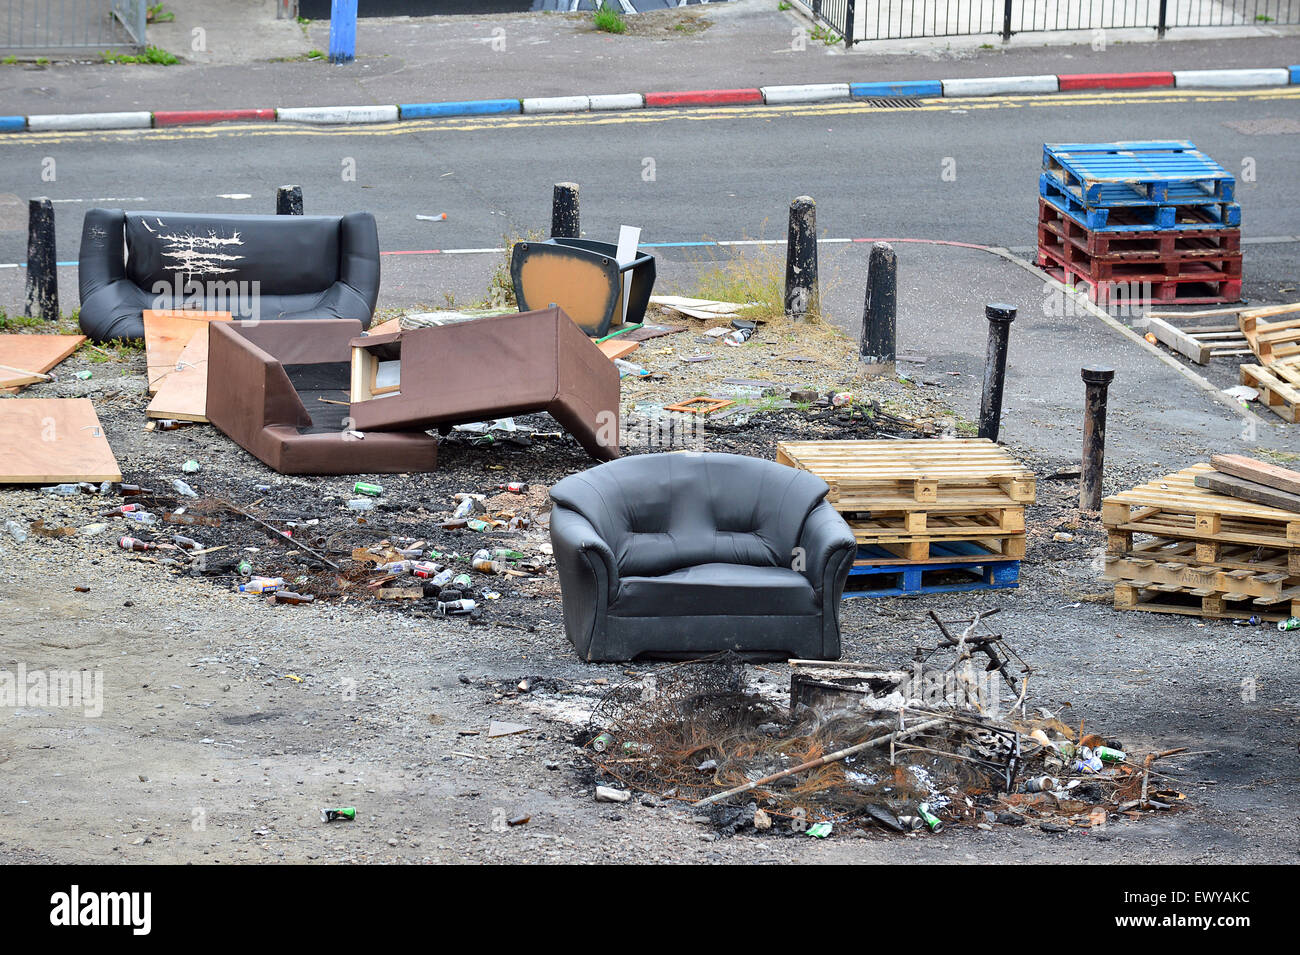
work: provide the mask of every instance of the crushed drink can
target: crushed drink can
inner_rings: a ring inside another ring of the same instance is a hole
[[[1124,762],[1126,759],[1126,753],[1120,750],[1111,748],[1106,746],[1098,746],[1093,749],[1094,756],[1105,762]]]
[[[605,752],[614,741],[613,737],[608,733],[602,733],[592,740],[591,745],[592,749],[597,752]]]
[[[355,807],[341,807],[339,808],[324,808],[320,809],[322,822],[328,823],[339,821],[355,821],[356,813]]]
[[[1026,780],[1023,786],[1023,791],[1027,793],[1036,793],[1053,791],[1059,788],[1060,784],[1056,778],[1048,776],[1041,776],[1032,779]]]
[[[442,615],[466,615],[471,613],[475,609],[477,605],[475,601],[470,599],[461,599],[445,602],[439,601],[436,605],[436,612]]]
[[[458,589],[468,589],[473,587],[473,581],[469,574],[463,573],[453,577],[450,581],[450,585]]]
[[[1300,618],[1296,617],[1290,617],[1276,624],[1278,631],[1284,631],[1300,630]]]
[[[374,497],[380,496],[384,493],[384,489],[382,485],[358,481],[354,484],[353,493]]]

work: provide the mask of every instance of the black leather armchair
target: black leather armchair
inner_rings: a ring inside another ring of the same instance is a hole
[[[235,320],[344,318],[358,320],[368,329],[379,292],[379,247],[375,220],[370,213],[329,216],[215,215],[91,209],[85,215],[79,259],[80,323],[82,331],[96,340],[143,337],[142,310],[185,307],[230,312]]]
[[[839,604],[856,548],[851,530],[824,497],[828,485],[812,474],[769,461],[732,454],[685,452],[630,456],[566,478],[553,486],[550,533],[562,590],[566,633],[580,655],[587,661],[626,661],[641,656],[689,657],[728,649],[753,655],[833,659],[840,657]]]

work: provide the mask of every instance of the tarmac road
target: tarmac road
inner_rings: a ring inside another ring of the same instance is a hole
[[[1189,138],[1238,176],[1247,247],[1245,296],[1256,303],[1296,298],[1300,189],[1294,154],[1300,115],[1300,87],[1252,91],[1165,90],[926,101],[914,109],[879,109],[861,103],[443,120],[357,128],[260,124],[106,133],[21,134],[0,138],[0,192],[12,196],[0,215],[0,264],[24,258],[25,207],[17,198],[47,192],[56,200],[60,260],[75,261],[82,214],[91,205],[183,211],[270,212],[276,185],[301,183],[308,212],[374,211],[384,252],[495,248],[505,235],[548,228],[551,184],[566,179],[581,183],[584,233],[613,240],[620,223],[639,224],[646,243],[784,239],[787,201],[802,193],[818,199],[818,228],[826,239],[900,237],[1010,247],[1032,260],[1042,142]],[[1039,276],[980,250],[897,243],[900,259],[900,347],[933,359],[914,373],[956,391],[961,413],[976,417],[984,337],[983,302],[1006,298],[1023,310],[1013,338],[1007,405],[1008,438],[1029,440],[1064,463],[1077,457],[1078,366],[1099,360],[1119,367],[1117,408],[1113,442],[1117,453],[1150,454],[1151,466],[1181,467],[1208,447],[1300,447],[1266,412],[1251,432],[1242,416],[1092,317],[1054,318],[1043,313],[1047,289]],[[447,292],[463,303],[481,297],[499,254],[386,255],[380,305],[441,304]],[[822,245],[824,297],[832,319],[855,335],[859,324],[867,243]],[[728,249],[660,248],[660,288],[690,289],[698,264],[724,260]],[[12,309],[21,303],[21,270],[0,268],[0,300]],[[1220,388],[1235,383],[1235,364],[1202,371]],[[62,285],[66,310],[75,300],[75,269],[66,268]],[[58,178],[40,180],[51,158]],[[445,223],[414,218],[444,212]]]

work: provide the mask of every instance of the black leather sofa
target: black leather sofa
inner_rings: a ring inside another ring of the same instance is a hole
[[[726,650],[761,656],[833,659],[840,657],[839,604],[856,548],[850,528],[826,500],[827,484],[812,474],[769,461],[732,454],[683,452],[629,456],[563,479],[553,487],[550,532],[561,585],[566,633],[582,658],[589,661],[627,661],[641,656],[688,657]]]
[[[368,213],[333,216],[217,215],[91,209],[85,215],[79,259],[80,323],[82,331],[96,340],[143,337],[143,309],[193,308],[231,312],[235,320],[316,319],[333,317],[360,320],[364,329],[370,325],[379,290],[379,248],[375,219]]]

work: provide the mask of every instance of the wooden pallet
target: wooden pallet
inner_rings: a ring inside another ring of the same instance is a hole
[[[1196,564],[1140,558],[1107,556],[1102,576],[1107,579],[1147,586],[1161,585],[1188,589],[1195,592],[1206,591],[1255,598],[1269,598],[1274,601],[1290,598],[1292,594],[1300,597],[1300,582],[1283,573],[1221,568],[1215,565]]]
[[[1300,421],[1300,389],[1281,378],[1273,369],[1253,364],[1242,364],[1239,370],[1240,383],[1256,389],[1260,394],[1260,399],[1269,409],[1289,423]]]
[[[1039,243],[1049,236],[1063,244],[1068,243],[1093,257],[1116,258],[1132,255],[1151,255],[1166,257],[1180,252],[1212,248],[1226,253],[1240,251],[1241,235],[1239,228],[1214,228],[1155,231],[1114,231],[1102,232],[1094,231],[1065,215],[1041,197],[1039,203]]]
[[[1109,531],[1129,536],[1113,542],[1111,547],[1117,547],[1135,532],[1161,537],[1279,548],[1289,550],[1300,548],[1300,514],[1278,508],[1254,504],[1195,486],[1195,475],[1215,470],[1208,464],[1199,464],[1144,485],[1103,499],[1101,520]]]
[[[1010,520],[1002,520],[988,515],[978,516],[930,515],[923,533],[901,531],[889,526],[892,522],[886,519],[849,519],[848,523],[859,545],[873,545],[889,551],[893,562],[904,560],[924,563],[945,545],[957,542],[970,542],[982,546],[989,555],[1017,559],[1023,558],[1026,552],[1023,513]]]
[[[896,542],[884,540],[859,545],[859,554],[853,566],[897,565],[904,562],[912,564],[957,563],[964,562],[973,563],[993,559],[1021,560],[1025,555],[1025,536],[1021,534],[999,537],[960,539],[924,539]]]
[[[877,514],[916,511],[977,514],[987,509],[1002,509],[1035,501],[1036,476],[990,440],[980,438],[859,441],[797,441],[778,444],[777,462],[815,473],[831,486],[827,498],[840,511],[867,511]]]
[[[1079,267],[1068,265],[1040,247],[1037,258],[1037,265],[1054,278],[1068,285],[1081,285],[1086,288],[1090,300],[1099,305],[1186,304],[1203,304],[1233,302],[1241,298],[1241,275],[1225,276],[1209,265],[1202,263],[1187,266],[1183,274],[1175,276],[1151,275],[1137,275],[1098,280]]]
[[[1276,306],[1239,311],[1236,316],[1242,333],[1251,348],[1262,364],[1271,365],[1280,360],[1300,356],[1300,316],[1289,318],[1284,317],[1300,311],[1300,303]]]
[[[922,563],[857,563],[850,568],[848,582],[841,599],[860,597],[881,597],[1018,588],[1020,561],[979,555],[976,561],[967,561],[965,557],[974,555],[959,553],[966,548],[951,544],[959,552],[957,560]],[[870,553],[875,549],[867,548],[868,556],[884,556]]]
[[[1148,587],[1126,583],[1116,583],[1114,593],[1114,609],[1178,614],[1214,619],[1240,619],[1255,616],[1265,620],[1277,621],[1300,615],[1300,599],[1291,599],[1273,603],[1260,603],[1252,598],[1230,599],[1233,595],[1215,593],[1205,594],[1156,586]]]
[[[1290,577],[1300,576],[1300,549],[1295,550],[1162,537],[1146,537],[1136,542],[1121,532],[1108,532],[1107,557],[1127,557],[1164,563],[1181,563],[1199,565],[1211,564],[1225,570],[1240,569],[1260,573],[1280,573]]]

